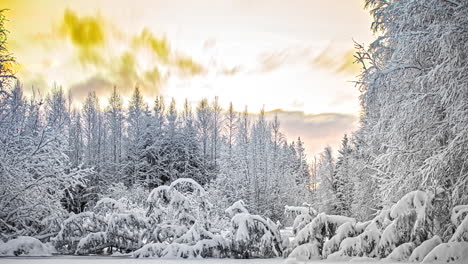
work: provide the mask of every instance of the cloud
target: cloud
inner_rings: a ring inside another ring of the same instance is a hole
[[[220,74],[228,76],[232,76],[237,74],[241,72],[244,69],[239,65],[231,67],[223,67],[220,72]]]
[[[283,66],[288,65],[306,63],[308,59],[311,55],[311,51],[310,48],[296,47],[292,47],[286,49],[262,53],[259,57],[258,62],[259,65],[256,71],[266,73],[274,71]]]
[[[355,60],[354,55],[354,49],[350,49],[343,51],[330,46],[328,46],[315,56],[313,53],[313,49],[309,47],[309,48],[294,47],[286,49],[275,51],[266,52],[260,55],[258,59],[258,65],[254,72],[267,73],[277,70],[282,67],[300,64],[308,64],[316,69],[319,69],[339,73],[356,75],[360,72],[360,68],[358,64],[354,63]]]
[[[133,91],[134,86],[139,86],[143,94],[147,96],[154,96],[159,94],[161,84],[168,76],[162,76],[160,70],[157,65],[153,65],[150,69],[142,70],[137,59],[133,53],[126,51],[119,58],[114,60],[117,67],[111,68],[111,73],[108,74],[116,86],[121,87],[127,91]]]
[[[184,76],[192,76],[202,74],[205,70],[202,65],[194,61],[192,58],[188,57],[180,56],[175,59],[175,64],[177,67],[180,73]]]
[[[105,41],[105,28],[103,19],[97,16],[84,16],[80,17],[73,11],[69,9],[66,9],[59,29],[62,37],[71,41],[71,42],[78,50],[79,58],[82,63],[91,63],[96,64],[102,62],[102,59],[98,52],[97,48],[103,45]]]
[[[337,73],[342,73],[356,75],[360,72],[360,68],[358,64],[354,63],[355,62],[354,53],[355,53],[354,49],[350,49],[344,52],[338,52],[334,50],[330,47],[327,47],[320,53],[312,59],[311,64],[313,67],[317,67],[326,70],[333,71]]]
[[[342,58],[342,62],[341,66],[337,69],[337,72],[341,73],[342,72],[346,72],[351,74],[356,75],[361,71],[361,66],[360,68],[359,64],[355,63],[355,56],[354,58],[355,51],[353,50],[349,50],[344,54]]]
[[[275,70],[285,63],[287,59],[290,55],[287,51],[283,50],[284,51],[278,51],[270,53],[265,53],[261,55],[260,54],[259,65],[260,63],[259,68],[260,72],[270,72]]]
[[[268,120],[272,120],[276,113],[281,123],[281,130],[286,135],[289,142],[296,141],[299,136],[305,144],[308,158],[310,161],[313,157],[313,156],[321,152],[323,148],[329,145],[336,150],[339,146],[342,138],[345,133],[349,134],[358,128],[358,116],[349,114],[337,113],[307,114],[300,111],[293,111],[275,110],[266,113],[266,117]]]
[[[159,59],[166,63],[168,62],[169,57],[171,50],[170,46],[166,39],[157,37],[150,31],[146,28],[138,35],[133,37],[132,44],[135,48],[144,47],[149,48]]]
[[[93,90],[102,94],[104,89],[111,89],[114,85],[121,89],[123,95],[130,94],[137,85],[145,96],[155,96],[159,94],[166,81],[171,77],[188,78],[206,73],[208,69],[202,63],[197,61],[192,57],[173,47],[169,41],[164,36],[156,34],[146,28],[134,34],[122,31],[99,15],[81,15],[72,9],[66,9],[61,17],[58,25],[53,27],[52,33],[37,33],[32,37],[40,43],[45,43],[54,49],[47,51],[56,53],[58,46],[64,46],[64,40],[72,45],[64,48],[60,55],[62,66],[74,66],[78,60],[83,67],[76,72],[77,79],[71,80],[68,84],[78,100],[85,97],[87,93]],[[45,66],[50,68],[54,63],[50,56],[42,60]]]
[[[110,96],[111,90],[113,86],[108,80],[99,76],[94,76],[84,81],[70,86],[70,92],[72,96],[73,100],[79,101],[83,102],[89,92],[95,91],[98,97],[106,97]]]

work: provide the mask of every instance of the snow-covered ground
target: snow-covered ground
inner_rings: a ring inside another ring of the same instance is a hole
[[[357,263],[380,263],[371,259],[355,259],[350,262],[334,262],[325,260],[321,261],[310,261],[306,262],[280,258],[268,259],[214,259],[216,258],[208,259],[163,259],[153,258],[137,259],[125,257],[88,256],[58,256],[54,257],[0,257],[0,263],[3,264],[69,264],[138,264],[142,263],[161,264],[215,264],[219,263],[234,264],[301,264],[305,263],[312,264],[334,264]],[[398,262],[398,264],[406,264],[403,262]],[[385,262],[385,264],[391,264],[391,262]]]

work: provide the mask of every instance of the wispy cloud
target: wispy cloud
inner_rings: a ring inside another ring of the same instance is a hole
[[[79,17],[74,11],[67,9],[64,13],[59,30],[59,34],[64,38],[71,41],[78,51],[79,60],[83,63],[90,63],[94,64],[103,63],[103,59],[101,56],[98,48],[102,47],[105,41],[105,30],[104,20],[98,16],[87,16]]]
[[[333,71],[337,73],[340,73],[356,75],[360,72],[360,66],[355,63],[354,53],[355,53],[353,49],[349,49],[343,52],[334,51],[330,46],[325,49],[312,59],[310,63],[312,67],[317,68],[324,70]]]
[[[339,145],[344,134],[352,132],[358,128],[358,117],[355,115],[338,113],[307,114],[300,111],[293,111],[276,110],[265,113],[268,120],[272,120],[277,113],[283,131],[287,136],[289,141],[296,141],[299,136],[305,143],[308,159],[314,158],[313,156],[322,151],[325,146],[329,145],[336,149]]]
[[[88,77],[71,84],[70,88],[78,100],[84,96],[84,91],[88,92],[95,89],[98,94],[114,85],[119,87],[124,95],[131,92],[135,86],[139,86],[145,96],[154,96],[160,93],[163,84],[172,74],[182,79],[206,73],[206,67],[200,62],[191,57],[184,54],[172,46],[165,36],[157,35],[145,28],[135,35],[122,33],[111,23],[99,15],[91,16],[79,16],[74,10],[66,9],[60,22],[54,31],[59,39],[68,41],[75,51],[71,55],[71,64],[76,59],[87,69]]]

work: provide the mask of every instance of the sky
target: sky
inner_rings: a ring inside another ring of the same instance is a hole
[[[306,143],[309,159],[327,145],[337,148],[343,133],[349,133],[358,127],[359,91],[354,84],[360,69],[353,61],[353,40],[368,45],[373,37],[370,30],[371,19],[361,0],[140,0],[0,0],[0,8],[8,8],[6,25],[10,32],[8,47],[19,62],[17,72],[28,94],[33,88],[44,95],[57,84],[70,91],[76,104],[83,100],[89,91],[96,91],[104,107],[113,86],[128,98],[135,86],[139,86],[149,104],[159,95],[176,99],[180,107],[186,98],[195,106],[200,99],[217,97],[224,108],[232,101],[236,109],[242,111],[246,105],[251,113],[257,113],[262,107],[271,114],[278,113],[284,132],[290,141],[300,137]]]

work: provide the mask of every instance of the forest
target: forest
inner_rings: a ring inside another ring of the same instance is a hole
[[[372,14],[375,39],[369,46],[355,42],[355,59],[362,69],[356,81],[361,109],[358,130],[343,136],[339,149],[326,148],[314,158],[308,159],[302,138],[289,143],[282,131],[280,118],[267,119],[263,108],[255,116],[246,109],[237,112],[232,102],[227,110],[221,107],[217,97],[203,99],[194,107],[186,100],[182,111],[177,111],[176,100],[157,96],[150,108],[137,85],[126,108],[117,85],[109,98],[101,98],[91,91],[82,103],[75,102],[72,94],[57,84],[49,94],[24,95],[25,89],[14,71],[15,58],[7,49],[6,10],[0,11],[0,256],[68,254],[83,255],[97,254],[129,256],[135,258],[294,258],[298,260],[347,260],[357,257],[412,262],[459,262],[468,259],[468,100],[468,2],[461,0],[365,0],[365,6]],[[290,226],[292,234],[286,235],[284,230]]]

